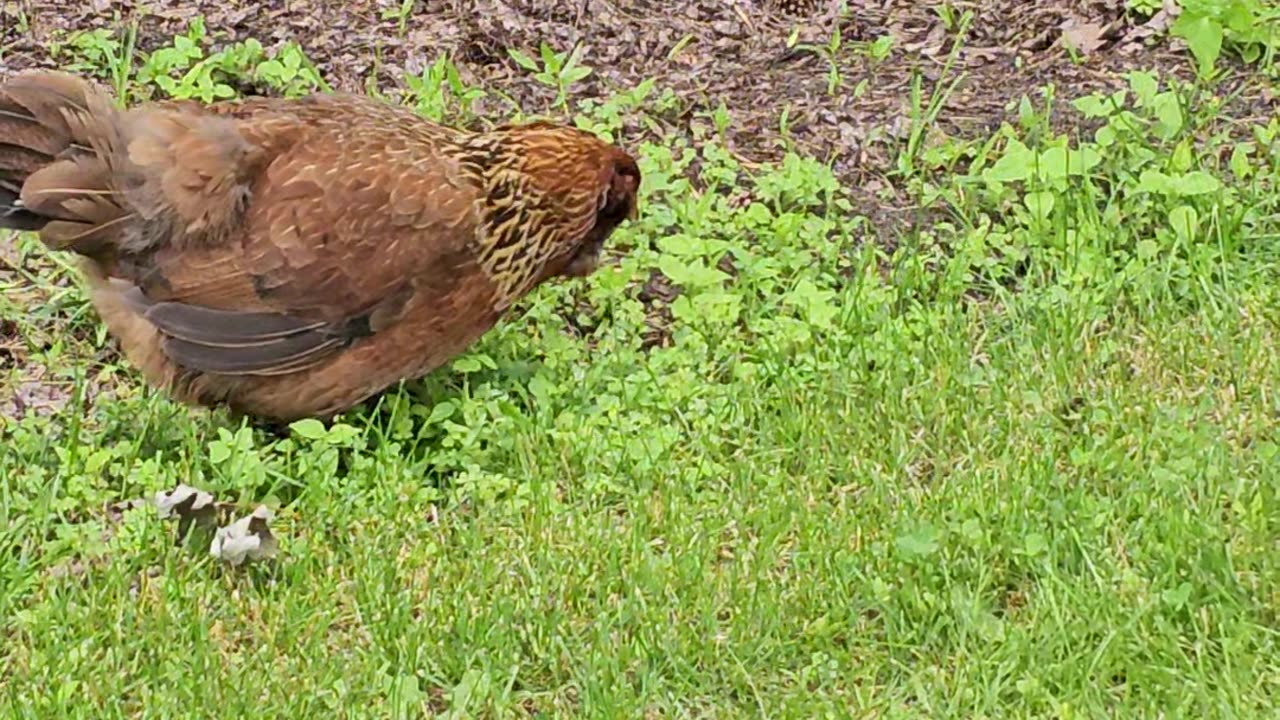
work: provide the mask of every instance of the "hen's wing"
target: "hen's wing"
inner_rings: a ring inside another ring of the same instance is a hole
[[[428,125],[406,111],[352,96],[320,96],[299,102],[257,101],[209,109],[182,108],[232,120],[241,138],[267,155],[264,167],[252,181],[239,223],[215,240],[149,244],[142,252],[118,256],[110,273],[137,285],[128,294],[137,309],[165,334],[165,353],[186,369],[226,374],[271,375],[295,372],[319,363],[343,348],[396,322],[410,306],[442,300],[461,278],[476,270],[470,244],[475,235],[478,190],[449,151],[452,131]],[[179,186],[164,201],[190,215],[227,200],[216,193],[189,195]],[[150,150],[135,143],[130,152],[147,171],[147,160],[180,166],[188,160],[170,146]],[[219,174],[210,157],[202,157],[203,177]]]

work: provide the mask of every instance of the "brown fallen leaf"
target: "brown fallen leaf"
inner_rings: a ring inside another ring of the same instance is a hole
[[[1073,18],[1066,21],[1062,27],[1062,39],[1067,45],[1083,55],[1090,55],[1107,43],[1105,37],[1107,28],[1101,24],[1089,22],[1080,22]]]
[[[211,528],[217,525],[217,505],[213,496],[209,493],[185,484],[180,484],[170,492],[157,492],[154,497],[154,502],[161,518],[177,517],[179,522],[177,542],[181,543],[193,525],[202,528]]]
[[[274,557],[278,550],[278,543],[272,534],[268,525],[273,513],[265,506],[259,505],[251,514],[217,530],[210,549],[212,556],[237,566],[248,560],[257,561]]]
[[[1128,46],[1140,46],[1142,42],[1155,37],[1163,36],[1169,29],[1180,14],[1181,10],[1178,5],[1170,0],[1166,0],[1162,9],[1153,14],[1146,22],[1136,27],[1127,34]]]

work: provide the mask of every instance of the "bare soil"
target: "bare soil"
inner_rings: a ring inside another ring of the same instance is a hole
[[[46,50],[50,41],[79,30],[118,26],[135,18],[140,24],[139,46],[146,51],[166,44],[200,15],[217,42],[257,38],[266,44],[298,41],[336,89],[359,92],[371,85],[393,91],[406,73],[416,73],[442,53],[449,53],[466,78],[533,111],[549,108],[553,93],[510,60],[508,47],[534,54],[543,40],[559,50],[581,45],[592,75],[573,87],[573,100],[603,97],[652,77],[682,100],[681,116],[668,119],[674,126],[708,122],[700,117],[723,102],[734,118],[730,141],[736,153],[753,162],[775,159],[786,146],[833,162],[837,172],[853,181],[883,170],[911,115],[909,99],[913,75],[920,74],[926,97],[942,82],[959,77],[939,116],[938,127],[952,136],[983,133],[1007,117],[1012,102],[1052,82],[1068,97],[1116,83],[1118,74],[1135,66],[1184,69],[1186,57],[1156,35],[1168,18],[1127,15],[1124,0],[986,1],[844,0],[695,0],[679,3],[651,0],[418,0],[401,26],[398,0],[276,0],[262,3],[237,0],[95,0],[75,4],[66,0],[9,0],[0,37],[0,75],[28,66],[53,64]],[[825,46],[837,27],[846,43],[869,43],[886,34],[894,37],[892,54],[878,62],[864,52],[843,52],[834,60],[804,46]],[[967,33],[959,43],[958,21],[967,10],[974,14]],[[790,145],[779,136],[783,112],[788,119]],[[841,87],[827,92],[833,62]]]

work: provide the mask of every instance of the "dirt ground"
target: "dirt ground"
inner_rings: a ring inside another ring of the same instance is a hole
[[[784,146],[779,137],[780,117],[786,110],[793,148],[833,162],[836,170],[856,187],[887,167],[891,148],[907,128],[911,77],[918,70],[929,93],[940,79],[962,77],[939,117],[939,128],[951,135],[979,134],[1007,118],[1010,103],[1052,81],[1068,97],[1116,82],[1117,73],[1134,66],[1186,68],[1185,58],[1165,40],[1154,40],[1169,17],[1126,15],[1124,0],[985,1],[847,0],[694,0],[677,4],[652,0],[417,0],[402,29],[397,14],[402,0],[276,0],[268,3],[215,0],[90,0],[8,0],[1,40],[0,73],[52,62],[43,48],[60,34],[139,19],[142,50],[164,45],[195,16],[204,16],[210,33],[220,40],[298,41],[336,89],[358,91],[373,77],[381,88],[394,89],[406,72],[416,72],[443,52],[451,55],[469,81],[507,95],[529,110],[547,107],[551,95],[508,57],[507,47],[535,53],[541,40],[563,50],[580,43],[593,74],[573,88],[575,99],[604,96],[654,77],[684,102],[680,116],[663,119],[674,126],[707,121],[699,116],[723,102],[733,114],[732,149],[750,162],[776,158]],[[837,27],[846,43],[868,43],[886,34],[894,38],[892,54],[877,63],[864,52],[843,52],[836,62],[843,89],[828,94],[829,59],[802,46],[825,45]],[[973,13],[971,28],[955,54],[953,71],[945,78],[944,69],[956,44],[958,20],[966,10]]]

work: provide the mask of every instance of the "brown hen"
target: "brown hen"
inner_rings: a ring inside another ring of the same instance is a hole
[[[513,303],[549,277],[589,275],[610,232],[636,213],[640,174],[632,156],[573,128],[538,122],[473,134],[431,123],[411,111],[362,97],[324,94],[293,100],[259,98],[207,106],[191,102],[154,103],[119,111],[103,88],[70,75],[42,71],[21,74],[0,86],[0,227],[38,231],[48,247],[80,254],[92,302],[127,356],[152,383],[189,405],[225,405],[248,416],[277,421],[332,416],[403,379],[420,377],[460,353],[494,325]]]

